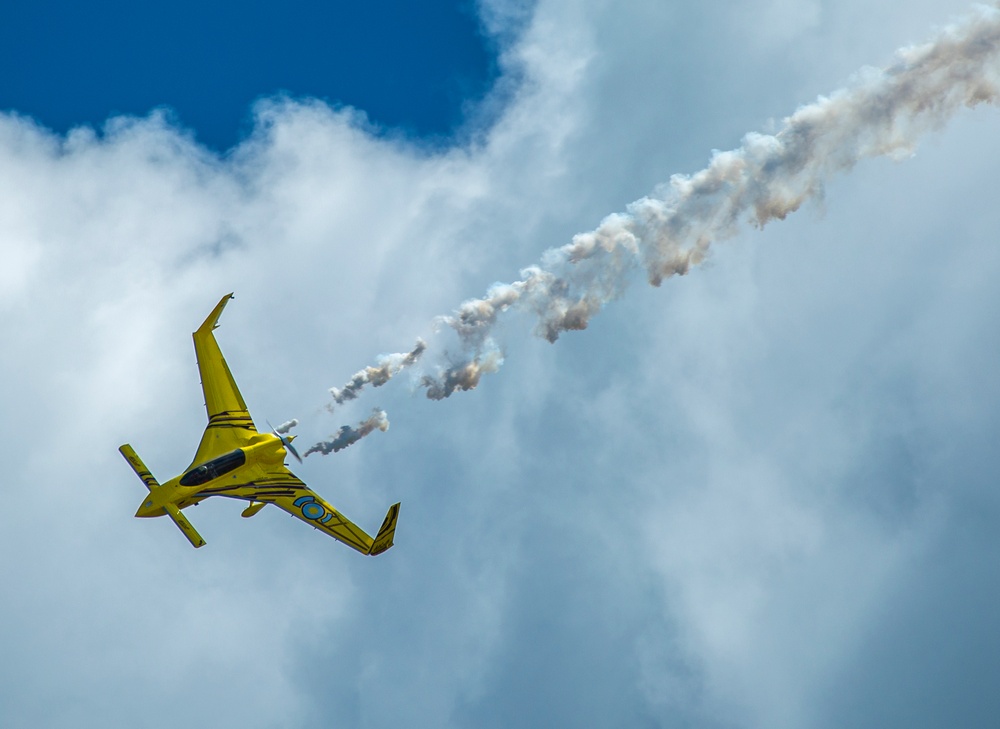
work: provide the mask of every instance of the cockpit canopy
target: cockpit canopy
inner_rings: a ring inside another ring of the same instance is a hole
[[[182,476],[179,483],[183,486],[197,486],[217,478],[238,468],[246,463],[246,454],[242,449],[238,449],[211,460],[192,469]]]

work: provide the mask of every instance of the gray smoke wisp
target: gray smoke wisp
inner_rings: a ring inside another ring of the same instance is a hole
[[[429,399],[438,400],[444,399],[457,390],[465,391],[473,389],[478,385],[483,374],[496,372],[503,363],[503,359],[498,349],[494,348],[481,356],[477,356],[471,361],[442,368],[434,375],[425,375],[420,384],[426,388],[426,394]]]
[[[311,446],[302,456],[306,456],[318,452],[325,455],[343,450],[376,430],[386,431],[390,425],[385,411],[375,408],[368,419],[360,423],[355,427],[343,425],[329,441],[322,441]]]
[[[901,49],[888,69],[864,69],[848,87],[800,108],[784,120],[776,134],[748,133],[739,149],[714,153],[707,168],[691,175],[676,175],[649,195],[628,205],[625,212],[610,215],[593,231],[576,235],[569,244],[545,252],[538,264],[522,270],[520,280],[492,286],[482,298],[465,301],[450,315],[438,318],[437,323],[456,332],[462,349],[459,358],[418,380],[429,398],[438,399],[475,387],[483,373],[495,371],[503,360],[493,335],[499,316],[514,309],[534,316],[536,334],[554,343],[564,331],[586,329],[591,318],[609,302],[621,296],[640,270],[654,287],[673,275],[682,275],[704,260],[712,244],[734,237],[745,224],[760,228],[797,210],[805,202],[822,194],[824,181],[834,173],[848,171],[863,159],[884,156],[901,159],[912,154],[919,135],[941,128],[960,108],[997,102],[1000,73],[1000,9],[980,5],[967,19],[944,29],[929,43]],[[379,385],[398,372],[381,366],[361,371],[336,397],[353,398],[366,382],[375,383],[368,371],[385,374]]]
[[[415,364],[427,348],[426,342],[418,338],[414,349],[408,353],[396,353],[380,356],[374,366],[369,366],[355,373],[343,388],[331,388],[330,393],[334,402],[328,403],[326,407],[329,412],[333,412],[336,406],[357,398],[362,390],[368,385],[378,387],[384,384],[401,371]]]

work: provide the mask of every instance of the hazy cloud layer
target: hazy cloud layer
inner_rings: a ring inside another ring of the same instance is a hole
[[[960,112],[905,160],[867,160],[829,182],[820,201],[763,230],[739,230],[698,269],[655,288],[638,286],[554,347],[530,334],[537,321],[513,311],[490,332],[504,367],[465,396],[432,403],[402,377],[326,411],[329,389],[379,352],[399,352],[373,364],[393,373],[424,337],[420,373],[440,377],[467,363],[457,340],[433,331],[436,316],[489,289],[677,174],[693,175],[752,131],[779,136],[786,116],[850,81],[864,64],[884,68],[897,48],[921,42],[970,9],[964,2],[729,3],[724,10],[683,3],[485,3],[482,12],[503,46],[497,121],[466,146],[433,153],[405,140],[373,137],[353,112],[276,98],[258,105],[256,134],[222,160],[200,149],[162,117],[111,120],[105,129],[56,137],[14,113],[0,116],[0,310],[3,314],[3,452],[10,456],[0,528],[5,599],[0,604],[0,725],[13,727],[166,726],[322,727],[334,720],[362,727],[616,726],[791,727],[993,725],[998,670],[996,432],[1000,432],[998,211],[994,185],[1000,117],[992,107]],[[216,334],[259,425],[297,417],[300,442],[317,442],[384,409],[393,428],[328,458],[311,458],[292,469],[358,524],[374,530],[390,502],[403,501],[394,550],[374,560],[361,557],[274,511],[239,520],[239,505],[211,500],[186,512],[209,544],[195,552],[169,522],[131,518],[144,489],[115,450],[128,440],[159,478],[170,478],[190,461],[205,419],[189,334],[227,291],[237,292]]]

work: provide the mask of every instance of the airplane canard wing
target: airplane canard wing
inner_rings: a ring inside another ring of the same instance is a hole
[[[213,333],[223,310],[230,299],[234,298],[231,292],[223,297],[204,322],[193,334],[194,343],[209,422],[191,465],[196,465],[245,445],[257,431],[241,394],[215,338]]]

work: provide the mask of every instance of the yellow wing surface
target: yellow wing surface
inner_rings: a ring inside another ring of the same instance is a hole
[[[191,465],[194,466],[245,445],[257,431],[241,394],[215,338],[214,332],[224,307],[235,296],[231,293],[224,296],[203,323],[193,334],[193,338],[209,422]]]
[[[375,555],[382,553],[392,546],[400,503],[391,506],[380,529],[374,538],[348,519],[286,468],[282,467],[270,471],[250,482],[238,483],[225,483],[205,489],[198,494],[204,497],[215,495],[273,504],[293,516],[364,554]]]
[[[350,521],[312,490],[303,484],[291,495],[276,498],[273,503],[293,516],[311,525],[350,547],[364,554],[376,555],[389,549],[392,545],[399,508],[399,502],[391,506],[378,533],[374,539],[362,529]]]

